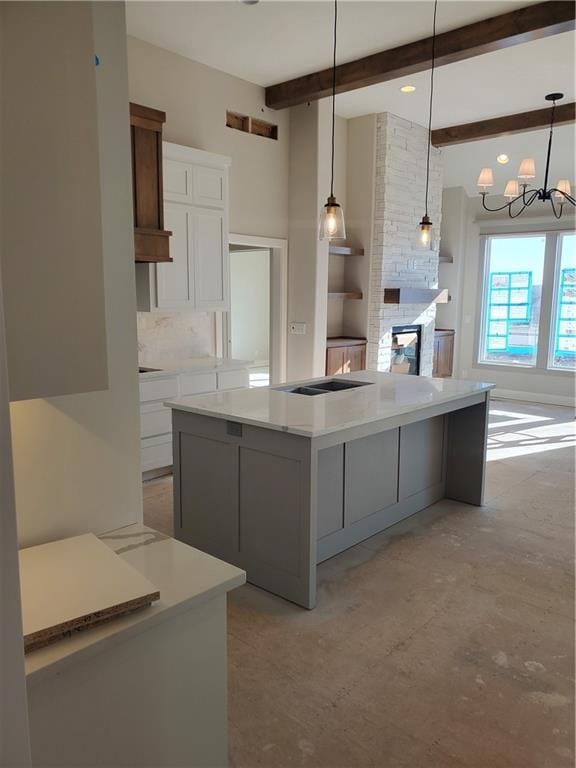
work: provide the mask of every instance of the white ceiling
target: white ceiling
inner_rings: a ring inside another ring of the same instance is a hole
[[[443,187],[463,186],[470,196],[478,193],[476,183],[481,167],[492,167],[494,175],[494,186],[490,194],[503,194],[506,181],[517,178],[518,168],[522,159],[526,157],[533,157],[536,162],[536,179],[530,184],[539,187],[543,185],[543,180],[549,131],[545,130],[534,131],[461,144],[442,148],[443,164]],[[555,127],[549,181],[549,186],[555,186],[559,179],[568,179],[573,185],[575,181],[575,134],[574,125],[563,125]],[[505,165],[500,165],[496,160],[497,155],[502,153],[507,154],[511,161]]]
[[[328,0],[262,0],[252,7],[236,0],[150,1],[130,0],[127,4],[128,33],[151,43],[262,86],[272,84],[327,67],[331,62],[333,4]],[[552,91],[564,91],[567,100],[575,100],[575,33],[568,32],[437,68],[433,121],[435,128],[544,107],[544,95]],[[431,35],[433,0],[339,0],[339,63]],[[495,165],[495,155],[505,151],[512,159],[509,166],[499,168],[495,179],[501,187],[516,174],[518,159],[527,154],[535,156],[542,169],[547,132],[534,132],[445,148],[445,186],[464,186],[472,194],[480,166]],[[336,96],[336,112],[346,118],[387,111],[421,124],[427,123],[430,71]],[[538,0],[439,0],[437,29],[441,32],[525,6]],[[554,172],[574,180],[574,138],[571,125],[558,130],[555,148]],[[398,88],[408,82],[418,89],[412,94],[402,94]]]

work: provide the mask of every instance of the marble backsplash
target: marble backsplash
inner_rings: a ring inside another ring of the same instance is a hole
[[[216,352],[215,325],[215,314],[211,312],[176,312],[170,313],[148,312],[137,312],[138,351],[140,360],[154,360],[155,356],[161,359],[170,358],[183,358],[213,356]]]

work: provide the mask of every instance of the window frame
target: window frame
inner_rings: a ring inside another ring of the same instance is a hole
[[[541,229],[531,229],[526,231],[484,233],[480,237],[480,257],[479,284],[481,288],[479,299],[479,310],[476,316],[476,325],[474,359],[475,366],[487,369],[513,371],[541,375],[547,372],[560,376],[574,376],[574,371],[552,366],[554,339],[558,271],[560,267],[560,245],[562,235],[574,233],[572,229],[545,230]],[[541,303],[539,316],[537,345],[535,362],[526,364],[504,362],[482,359],[486,352],[486,334],[488,318],[488,309],[490,241],[496,239],[526,237],[530,236],[545,237],[544,261],[543,266]]]
[[[561,245],[564,235],[574,235],[575,233],[573,229],[566,230],[559,230],[555,232],[554,255],[554,269],[552,277],[552,293],[550,317],[550,325],[548,337],[548,344],[546,360],[546,369],[556,373],[563,373],[574,374],[573,370],[553,365],[555,346],[556,327],[559,320],[558,314],[560,293],[559,294],[562,251]]]

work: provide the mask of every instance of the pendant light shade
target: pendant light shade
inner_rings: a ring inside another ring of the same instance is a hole
[[[346,236],[344,218],[342,207],[338,204],[334,196],[330,195],[320,214],[319,231],[319,239],[323,240],[344,239]]]
[[[435,57],[436,49],[436,21],[438,0],[434,0],[433,23],[432,45],[429,106],[428,125],[428,139],[426,169],[425,198],[425,211],[418,225],[416,234],[415,247],[420,250],[435,250],[436,244],[433,235],[433,224],[429,216],[428,208],[429,198],[430,165],[431,145],[431,132],[434,88]]]
[[[567,196],[571,196],[571,186],[569,180],[564,179],[558,181],[556,185],[556,190],[554,195],[557,200],[561,201]]]
[[[335,106],[336,84],[336,62],[337,40],[337,17],[338,11],[337,0],[334,0],[333,58],[332,87],[332,123],[331,146],[331,175],[330,194],[325,205],[322,209],[320,215],[318,236],[320,241],[327,240],[344,239],[346,236],[343,210],[337,201],[334,195],[334,161],[335,139]]]
[[[488,167],[482,169],[478,178],[477,186],[485,189],[489,187],[493,186],[494,182],[492,169]]]
[[[533,158],[524,158],[521,162],[518,172],[518,178],[521,179],[526,179],[526,180],[535,178],[536,174],[535,166],[535,162]]]
[[[504,197],[511,199],[516,198],[519,194],[519,186],[517,180],[513,179],[508,181],[505,188],[504,193]]]
[[[416,232],[415,243],[415,247],[421,250],[435,250],[436,247],[435,232],[433,225],[428,215],[424,215],[418,225]]]

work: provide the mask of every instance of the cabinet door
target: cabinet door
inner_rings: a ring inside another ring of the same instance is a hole
[[[192,180],[193,200],[195,205],[204,207],[217,208],[223,209],[226,205],[227,193],[226,185],[227,183],[227,170],[196,165],[192,167]]]
[[[171,246],[172,263],[156,264],[156,305],[158,309],[177,310],[193,309],[195,300],[195,278],[193,264],[190,260],[190,232],[193,216],[191,207],[166,201],[164,209],[165,225],[167,229],[172,231]]]
[[[192,245],[192,252],[195,281],[195,305],[198,310],[229,310],[229,264],[228,235],[226,225],[226,217],[222,211],[196,208],[189,221],[189,241]]]
[[[353,372],[363,370],[365,367],[365,347],[356,345],[345,348],[345,372]]]
[[[329,376],[340,374],[345,372],[344,368],[345,350],[343,347],[329,347],[326,352],[326,375]]]

